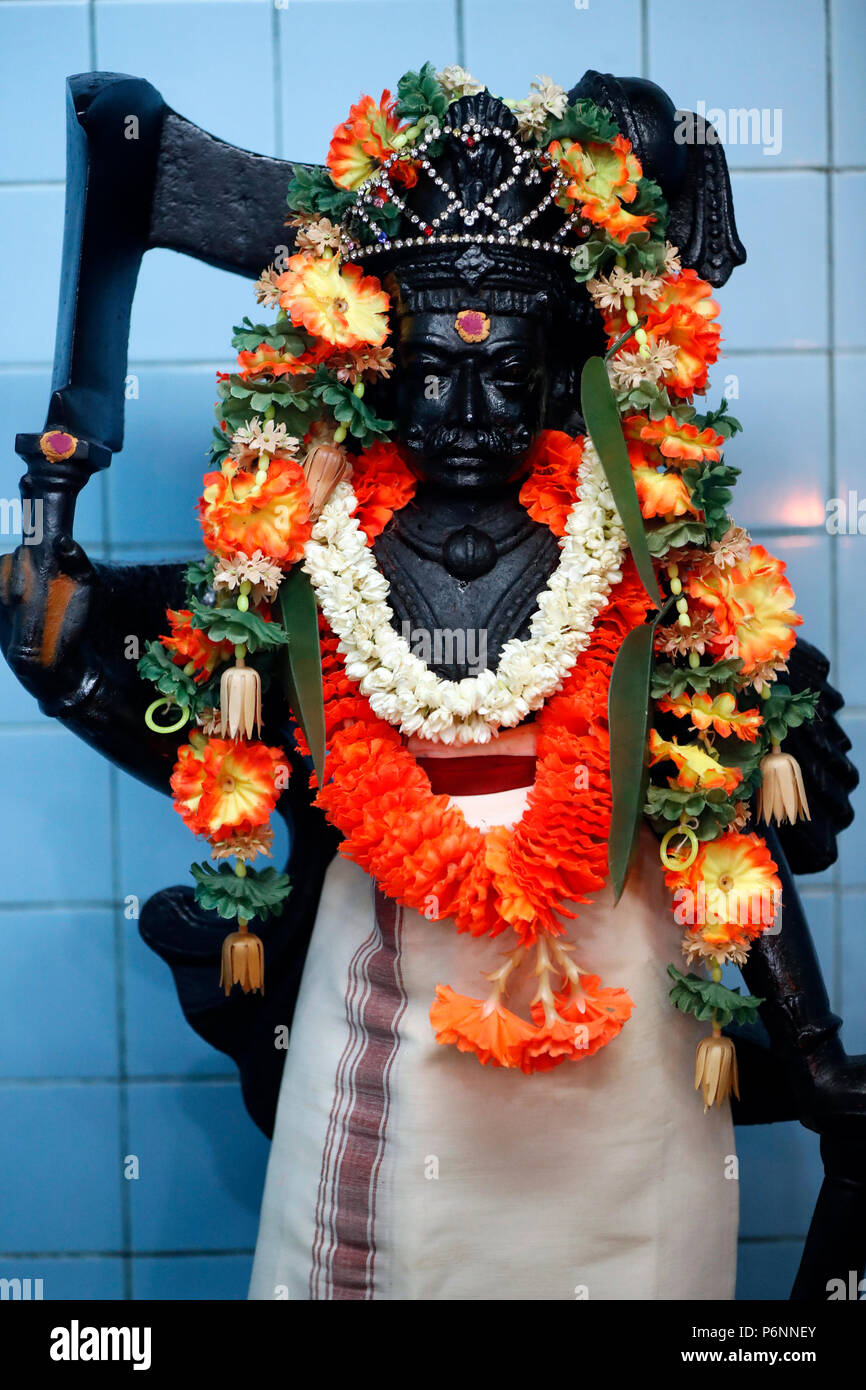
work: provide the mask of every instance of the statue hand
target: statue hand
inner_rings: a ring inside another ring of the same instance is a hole
[[[866,1142],[866,1055],[847,1056],[834,1040],[825,1056],[818,1054],[810,1058],[809,1077],[801,1091],[801,1123],[823,1136],[855,1139]]]
[[[40,700],[57,698],[74,692],[86,669],[81,643],[89,615],[95,572],[83,549],[67,534],[48,533],[38,545],[23,544],[13,553],[0,559],[0,645],[11,668],[27,690]]]

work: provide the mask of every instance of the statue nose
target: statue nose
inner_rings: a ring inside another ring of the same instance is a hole
[[[469,363],[463,363],[460,370],[458,390],[456,396],[457,417],[460,422],[470,426],[475,424],[482,414],[483,406],[483,395],[478,374],[473,365]]]

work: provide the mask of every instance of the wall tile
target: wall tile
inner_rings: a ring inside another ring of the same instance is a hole
[[[795,609],[803,618],[803,625],[797,628],[796,633],[825,653],[831,651],[831,606],[830,541],[829,537],[810,534],[789,533],[784,535],[774,535],[766,540],[766,548],[786,563],[788,577],[795,591]]]
[[[850,702],[861,703],[866,685],[866,646],[860,638],[862,618],[858,619],[858,613],[862,614],[864,582],[866,578],[866,505],[862,517],[863,535],[830,537],[838,558],[838,588],[839,668],[837,674],[839,687]],[[866,492],[860,498],[866,504]]]
[[[695,110],[702,99],[707,109],[767,108],[769,113],[781,109],[781,148],[777,154],[765,155],[762,145],[727,143],[726,154],[730,166],[757,165],[768,168],[826,162],[824,29],[823,0],[798,0],[795,23],[788,0],[764,0],[757,6],[750,0],[728,0],[723,12],[710,0],[695,0],[686,8],[676,0],[653,0],[649,6],[650,78],[668,90],[678,109]]]
[[[187,544],[190,554],[200,550],[202,543],[196,512],[214,421],[213,410],[216,397],[215,373],[211,368],[161,369],[141,367],[137,369],[139,397],[127,402],[124,448],[111,467],[108,479],[110,527],[113,544],[130,545],[158,541]],[[228,345],[231,327],[227,319],[222,329]],[[225,355],[225,366],[231,365],[230,349]]]
[[[64,211],[63,189],[53,187],[18,189],[0,187],[0,225],[3,229],[3,254],[0,258],[0,303],[4,307],[0,319],[0,364],[47,363],[52,362],[57,312]]]
[[[274,127],[273,66],[271,43],[272,6],[268,0],[211,4],[205,9],[201,3],[136,3],[96,0],[95,11],[97,68],[146,78],[161,94],[167,104],[198,125],[230,143],[266,153],[272,152]],[[230,99],[240,80],[253,84],[249,99]]]
[[[802,1255],[803,1242],[798,1239],[766,1242],[748,1241],[741,1242],[739,1248],[736,1293],[736,1299],[742,1301],[758,1300],[763,1301],[788,1300]]]
[[[66,119],[66,76],[90,68],[88,6],[81,0],[72,3],[4,3],[0,9],[0,125],[5,134],[0,149],[0,179],[30,181],[65,178]],[[38,99],[34,100],[34,75],[38,73]]]
[[[246,1115],[236,1083],[151,1085],[133,1083],[130,1088],[130,1114],[131,1150],[140,1156],[141,1178],[132,1185],[133,1248],[162,1249],[254,1248],[269,1143]]]
[[[866,355],[838,353],[835,362],[835,410],[837,445],[837,493],[845,502],[847,508],[849,489],[857,493],[854,510],[846,516],[846,531],[866,527],[866,504],[856,516],[857,502],[866,503],[866,485],[860,440],[862,428],[862,401],[866,392]]]
[[[831,0],[832,57],[834,112],[834,157],[837,164],[866,164],[866,89],[863,82],[863,54],[866,47],[866,10],[858,0]]]
[[[131,1076],[220,1074],[233,1077],[236,1072],[233,1061],[204,1042],[184,1020],[169,967],[141,940],[136,921],[124,922],[126,931],[125,974],[127,1068]]]
[[[105,1300],[122,1300],[124,1296],[123,1262],[121,1258],[84,1256],[67,1258],[30,1257],[21,1259],[0,1258],[0,1278],[42,1279],[42,1296],[45,1301],[68,1300],[78,1301]]]
[[[9,1076],[117,1076],[119,1064],[115,993],[114,931],[111,911],[0,911],[0,956],[5,964],[0,979],[0,1073]]]
[[[851,347],[866,348],[866,289],[859,273],[852,274],[852,237],[857,238],[856,229],[861,229],[866,221],[866,173],[844,173],[833,175],[833,194],[834,202],[833,237],[835,272],[835,334],[837,346],[843,349]]]
[[[835,897],[829,892],[815,893],[811,876],[801,876],[796,882],[830,999],[831,1007],[841,1011],[842,1001],[836,990],[836,963],[837,947],[835,929]]]
[[[775,174],[733,173],[732,186],[737,227],[748,257],[718,294],[724,343],[729,352],[741,348],[808,348],[828,345],[827,279],[826,175],[783,171]]]
[[[742,355],[727,351],[712,372],[708,400],[715,404],[723,394],[739,393],[729,401],[731,412],[743,423],[744,433],[733,438],[726,451],[726,458],[742,470],[735,487],[731,511],[739,523],[748,527],[821,527],[824,522],[829,473],[828,376],[825,359],[817,355]],[[802,408],[806,399],[810,409]]]
[[[247,1295],[252,1265],[252,1256],[222,1255],[210,1257],[195,1256],[166,1258],[136,1257],[133,1263],[133,1295],[134,1299],[181,1300],[244,1300]]]
[[[466,64],[476,77],[502,96],[520,98],[528,93],[530,84],[538,74],[546,74],[569,90],[589,68],[618,75],[637,74],[641,71],[640,9],[638,0],[607,0],[580,8],[571,0],[464,0]]]
[[[795,1236],[806,1235],[823,1176],[818,1137],[796,1123],[767,1126],[750,1126],[737,1129],[737,1149],[740,1160],[740,1233],[744,1236]]]
[[[245,315],[253,316],[257,310],[251,279],[218,269],[166,248],[148,251],[142,263],[133,306],[129,344],[130,371],[134,373],[148,361],[161,363],[214,362],[209,370],[212,383],[214,369],[227,370],[235,361],[231,343],[232,327]],[[203,450],[208,445],[210,422],[207,411],[203,420]]]
[[[40,1086],[0,1086],[0,1170],[4,1175],[3,1245],[7,1251],[106,1251],[119,1249],[121,1237],[120,1204],[121,1165],[117,1087],[111,1084]]]
[[[456,61],[455,8],[451,0],[424,0],[423,5],[406,0],[291,0],[287,8],[278,12],[281,69],[283,76],[283,156],[293,160],[323,164],[334,128],[345,119],[350,107],[364,93],[378,95],[386,88],[394,93],[401,74],[430,60],[440,67]],[[327,69],[308,56],[322,53],[323,42],[327,42]]]
[[[111,881],[107,763],[66,730],[54,727],[26,734],[0,732],[0,764],[3,768],[4,794],[0,801],[0,839],[15,850],[7,854],[3,893],[7,902],[73,902],[83,899],[110,899]]]

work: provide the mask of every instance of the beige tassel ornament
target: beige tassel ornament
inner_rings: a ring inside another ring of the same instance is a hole
[[[313,521],[317,519],[334,488],[343,478],[348,470],[349,466],[345,450],[335,444],[319,444],[310,449],[303,463],[303,470],[310,493],[310,516]]]
[[[762,780],[757,797],[757,818],[768,824],[773,820],[777,823],[794,822],[801,818],[811,820],[801,769],[798,762],[792,755],[782,752],[778,744],[774,744],[771,752],[762,759],[760,765]]]
[[[701,1040],[698,1045],[696,1057],[695,1090],[702,1089],[705,1113],[714,1103],[720,1108],[732,1092],[739,1099],[737,1060],[734,1042],[729,1038],[722,1036],[720,1027],[715,1023],[712,1035]]]
[[[224,938],[222,949],[220,984],[228,997],[233,986],[238,984],[245,994],[255,991],[264,992],[264,956],[262,942],[256,935],[249,933],[247,920],[238,918],[239,931]]]
[[[241,737],[251,738],[261,731],[261,680],[257,671],[246,666],[243,657],[238,657],[235,665],[223,673],[220,684],[220,732],[223,739],[227,733],[233,738]]]

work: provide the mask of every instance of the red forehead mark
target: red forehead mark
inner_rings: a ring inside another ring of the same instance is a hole
[[[484,341],[489,335],[491,327],[490,318],[480,310],[464,309],[459,312],[455,321],[454,328],[463,341],[470,343],[476,343]]]

